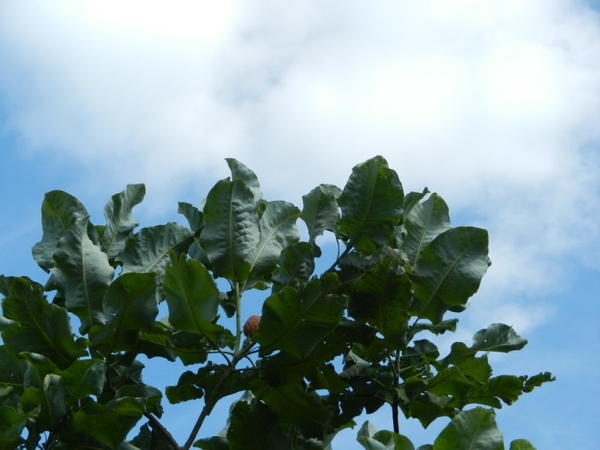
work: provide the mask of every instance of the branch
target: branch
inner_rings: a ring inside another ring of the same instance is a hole
[[[205,399],[205,404],[191,432],[189,437],[181,450],[189,450],[193,444],[205,419],[211,413],[219,398],[219,392],[225,383],[232,375],[238,362],[246,356],[248,350],[253,344],[249,339],[240,350],[241,351],[235,353],[233,358],[226,370],[223,373],[221,377],[210,393]]]
[[[150,413],[146,412],[145,411],[144,415],[149,421],[152,427],[155,428],[161,432],[175,450],[181,450],[181,448],[172,435],[160,422],[157,417]]]

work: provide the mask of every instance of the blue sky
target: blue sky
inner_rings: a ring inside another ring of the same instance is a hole
[[[468,343],[472,333],[494,321],[510,324],[530,341],[523,351],[494,359],[496,373],[529,374],[550,370],[558,380],[522,398],[513,406],[499,411],[498,421],[507,439],[527,437],[540,449],[594,448],[600,438],[600,329],[600,16],[596,4],[573,0],[390,1],[274,2],[209,1],[48,2],[24,0],[0,3],[0,268],[2,275],[26,275],[43,282],[46,276],[32,261],[30,249],[41,238],[40,207],[44,192],[62,188],[80,199],[99,223],[106,200],[129,183],[145,182],[148,193],[135,215],[146,226],[177,220],[177,200],[198,204],[216,181],[228,175],[225,156],[238,159],[256,171],[267,199],[285,199],[301,206],[301,196],[323,181],[343,186],[353,166],[377,154],[383,155],[400,176],[406,191],[437,191],[450,206],[453,223],[477,225],[489,229],[492,264],[455,337]],[[174,409],[167,412],[167,424],[187,430],[188,410]],[[402,431],[419,444],[431,442],[436,430],[424,434],[409,422]],[[226,407],[213,413],[207,435],[223,426]],[[335,448],[358,448],[353,430],[340,437]],[[387,413],[371,418],[378,429],[391,428]]]

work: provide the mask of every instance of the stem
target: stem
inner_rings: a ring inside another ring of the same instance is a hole
[[[391,404],[392,410],[392,416],[394,433],[399,434],[399,426],[398,411],[399,407],[398,404],[399,400],[395,399],[393,403]]]
[[[143,415],[150,421],[152,428],[155,428],[160,431],[163,435],[169,442],[173,448],[179,450],[181,448],[172,435],[160,422],[157,417],[150,413],[147,412]]]
[[[234,291],[236,303],[236,338],[234,350],[234,361],[235,359],[235,355],[239,352],[242,333],[241,314],[241,302],[240,287],[238,283],[234,281]]]
[[[205,404],[191,432],[189,437],[181,450],[189,450],[194,442],[206,417],[211,413],[219,398],[219,392],[223,386],[233,373],[238,362],[246,356],[248,350],[253,344],[252,342],[248,342],[238,351],[236,351],[232,360],[227,368],[223,373],[221,377],[210,393],[205,399]]]

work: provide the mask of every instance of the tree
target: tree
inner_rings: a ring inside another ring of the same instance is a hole
[[[357,441],[367,449],[415,449],[410,440],[400,434],[400,416],[417,419],[425,427],[442,416],[450,421],[429,449],[503,449],[503,439],[494,421],[494,410],[554,378],[547,371],[534,376],[492,375],[487,353],[519,351],[528,342],[507,325],[495,323],[475,334],[471,345],[456,341],[442,358],[432,337],[456,330],[458,319],[489,266],[487,231],[472,227],[451,227],[447,203],[436,193],[405,193],[398,177],[381,156],[355,166],[344,189],[322,184],[304,196],[302,210],[288,202],[263,200],[256,174],[238,161],[227,159],[232,176],[214,184],[201,208],[179,202],[179,209],[189,226],[172,223],[139,229],[131,210],[144,199],[144,185],[130,185],[110,199],[104,210],[106,225],[93,225],[83,204],[64,191],[47,192],[42,205],[42,240],[33,247],[33,258],[50,276],[44,286],[25,277],[0,277],[2,300],[0,363],[0,449],[26,448],[163,449],[328,449],[337,431],[355,425],[354,418],[389,404],[393,431],[376,431],[368,421],[359,429]],[[160,422],[164,397],[172,404],[204,399],[196,424],[185,442],[178,442]],[[189,368],[164,392],[144,383],[139,355],[181,362]],[[220,398],[238,392],[223,433],[210,438],[197,439],[202,424]],[[330,267],[315,274],[316,260],[323,256],[316,239],[326,233],[335,237],[339,251]],[[266,291],[261,315],[244,324],[244,295],[253,290]],[[534,448],[525,440],[510,443],[513,450]],[[298,218],[306,224],[307,240],[300,240]],[[168,318],[158,318],[161,302],[168,305]],[[227,329],[223,315],[236,325]],[[131,432],[142,419],[138,433]]]

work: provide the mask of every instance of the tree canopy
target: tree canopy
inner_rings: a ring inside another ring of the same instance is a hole
[[[303,197],[302,209],[288,202],[264,200],[256,174],[235,159],[226,159],[232,175],[216,183],[200,206],[181,202],[178,210],[187,221],[141,228],[131,212],[145,197],[145,185],[130,185],[110,199],[104,209],[105,225],[92,225],[88,211],[74,196],[60,190],[46,193],[42,206],[42,239],[32,248],[35,261],[49,275],[44,285],[25,277],[1,276],[2,312],[0,319],[0,449],[73,448],[134,450],[169,449],[329,449],[338,431],[355,425],[357,416],[391,406],[391,431],[376,431],[368,421],[358,429],[357,442],[366,449],[415,449],[409,438],[400,434],[400,417],[417,419],[423,427],[447,417],[448,425],[427,449],[504,449],[503,437],[496,425],[494,409],[514,403],[520,396],[553,379],[551,374],[493,376],[488,353],[520,351],[528,342],[509,326],[495,322],[474,334],[472,343],[455,342],[443,357],[434,342],[436,335],[455,331],[458,321],[489,267],[488,233],[479,227],[451,226],[448,207],[440,196],[427,190],[405,193],[397,174],[380,155],[354,167],[343,189],[322,183]],[[178,440],[161,423],[164,401],[175,404],[194,400],[204,402],[195,425],[184,442]],[[162,391],[143,382],[141,356],[182,362],[186,367],[176,384]],[[204,420],[223,397],[237,393],[239,399],[233,403],[222,433],[198,439]],[[324,255],[318,243],[325,234],[338,245],[330,267],[318,272],[316,261]],[[261,314],[249,317],[243,302],[248,291],[264,292]],[[510,442],[510,450],[533,449],[529,441]],[[167,304],[168,316],[158,317],[161,303]]]

